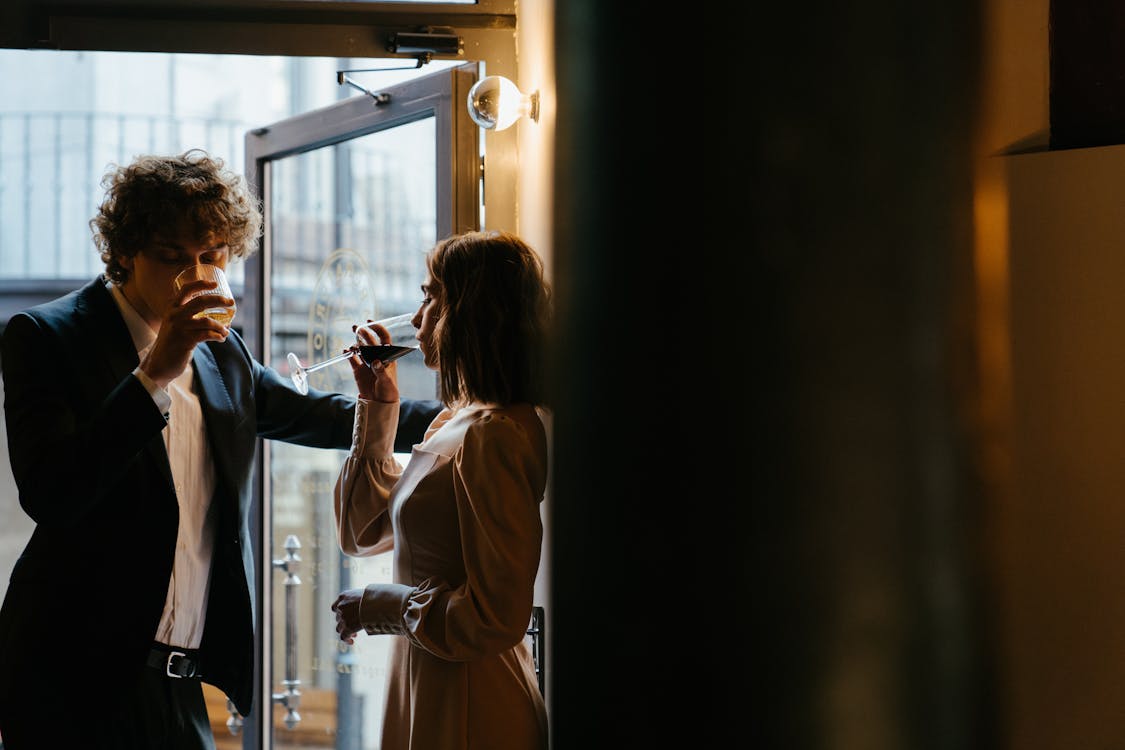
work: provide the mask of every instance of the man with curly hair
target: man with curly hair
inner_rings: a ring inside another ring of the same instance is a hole
[[[243,716],[252,710],[255,568],[249,527],[252,481],[258,437],[341,450],[351,445],[356,399],[315,390],[302,397],[281,374],[255,360],[236,331],[199,313],[216,298],[190,297],[214,282],[196,282],[174,293],[173,279],[187,266],[204,263],[223,267],[256,251],[262,218],[243,180],[205,152],[195,150],[176,156],[144,156],[105,175],[105,198],[91,226],[106,271],[78,291],[14,315],[4,331],[2,361],[10,458],[21,505],[37,525],[13,572],[0,615],[0,729],[6,750],[33,748],[214,748],[200,680],[223,689]],[[403,402],[404,445],[419,441],[439,402]]]

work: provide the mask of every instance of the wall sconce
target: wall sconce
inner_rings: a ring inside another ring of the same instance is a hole
[[[539,90],[524,95],[511,80],[502,76],[486,76],[473,85],[468,93],[467,102],[470,116],[477,125],[486,130],[504,130],[516,122],[521,116],[528,115],[533,121],[538,122],[539,106]]]

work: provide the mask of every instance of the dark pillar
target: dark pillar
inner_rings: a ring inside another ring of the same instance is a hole
[[[560,329],[552,515],[551,698],[554,750],[611,747],[948,749],[984,748],[987,674],[981,658],[974,515],[978,501],[967,415],[972,398],[970,140],[976,80],[978,8],[965,0],[918,8],[889,0],[727,6],[713,17],[677,19],[602,0],[557,2],[558,119],[556,261]]]

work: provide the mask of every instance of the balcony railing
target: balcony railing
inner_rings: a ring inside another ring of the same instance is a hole
[[[142,153],[168,153],[183,150],[180,144],[191,143],[223,159],[231,168],[241,172],[243,159],[243,136],[249,124],[228,119],[83,112],[0,112],[0,279],[55,278],[89,278],[103,268],[91,238],[89,224],[104,194],[100,181],[113,164],[126,164]]]

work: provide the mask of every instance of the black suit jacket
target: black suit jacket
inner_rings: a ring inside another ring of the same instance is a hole
[[[129,331],[101,277],[71,294],[13,316],[4,332],[2,363],[10,457],[22,507],[37,525],[15,566],[0,614],[0,720],[34,701],[50,700],[66,721],[64,683],[74,699],[96,704],[101,693],[129,683],[143,667],[164,606],[177,536],[178,507],[162,435],[165,419],[142,384],[130,374],[139,362]],[[258,436],[322,448],[347,448],[351,441],[355,399],[315,390],[302,397],[279,373],[257,362],[234,331],[225,342],[197,346],[194,355],[195,383],[215,464],[217,520],[211,585],[201,656],[206,680],[222,689],[245,716],[252,704],[254,566],[249,527],[249,512]],[[416,442],[441,405],[437,401],[403,402],[400,448]]]

